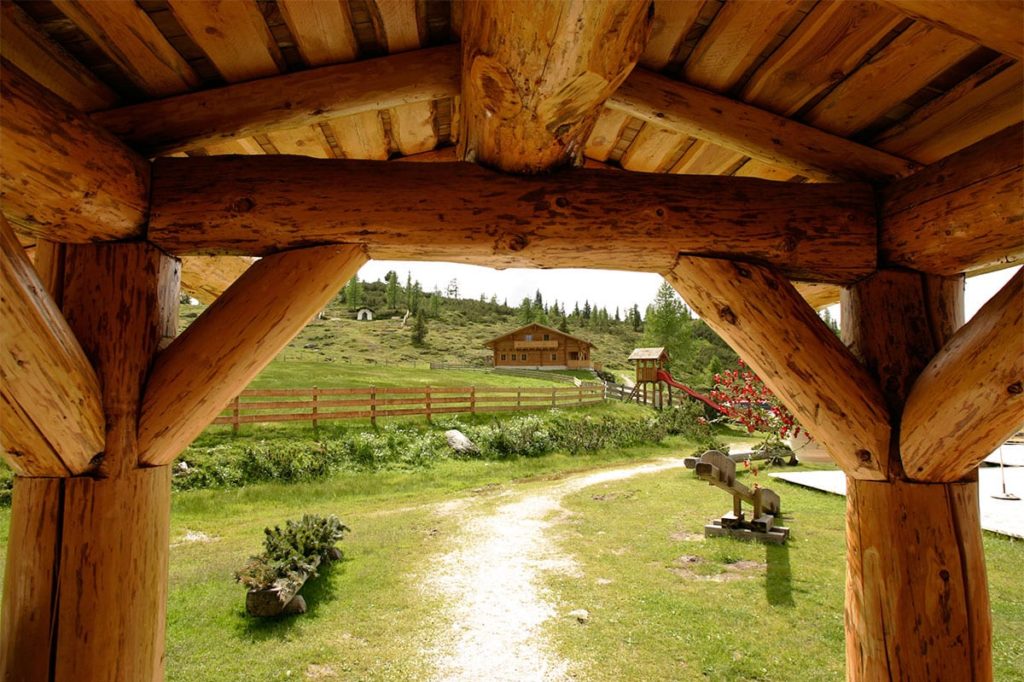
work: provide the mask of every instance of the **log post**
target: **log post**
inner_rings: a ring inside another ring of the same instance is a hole
[[[370,419],[372,427],[376,427],[376,410],[377,406],[376,391],[376,387],[371,385],[369,394],[370,396]]]
[[[312,403],[313,403],[311,412],[312,416],[312,425],[314,430],[318,428],[318,422],[317,418],[318,412],[318,405],[319,389],[314,386],[312,390]]]
[[[432,421],[431,408],[431,391],[430,386],[425,386],[425,411],[426,419],[428,423]]]
[[[847,677],[849,681],[903,679],[992,680],[991,629],[976,476],[950,484],[918,483],[905,479],[899,449],[899,433],[893,428],[886,480],[874,481],[848,477],[846,615]],[[842,325],[844,339],[881,385],[892,424],[897,424],[914,380],[963,321],[963,278],[945,278],[914,273],[883,270],[842,293]]]
[[[12,541],[25,536],[17,551],[9,552],[3,608],[3,641],[0,651],[0,678],[18,680],[157,680],[163,677],[170,497],[170,467],[139,469],[136,430],[143,385],[162,338],[174,333],[177,320],[179,263],[147,244],[72,245],[67,248],[62,307],[68,322],[98,373],[106,415],[106,445],[95,477],[72,477],[59,482],[17,478],[12,513]],[[43,633],[37,641],[24,640],[32,632]],[[39,582],[44,572],[50,573],[46,586]],[[47,571],[34,572],[45,564]]]
[[[232,431],[233,435],[237,435],[239,431],[240,421],[240,396],[236,395],[232,402]]]

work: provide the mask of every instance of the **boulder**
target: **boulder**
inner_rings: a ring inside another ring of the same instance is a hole
[[[479,448],[466,436],[460,431],[456,429],[452,429],[445,432],[445,436],[448,444],[453,450],[461,454],[474,454],[479,453]]]

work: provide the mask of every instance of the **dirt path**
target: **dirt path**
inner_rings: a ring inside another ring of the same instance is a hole
[[[555,571],[571,573],[577,570],[572,558],[559,554],[547,530],[557,523],[563,497],[591,486],[684,466],[682,459],[665,459],[656,462],[572,476],[540,489],[508,494],[511,500],[489,513],[473,513],[472,504],[453,504],[448,510],[461,517],[462,531],[454,550],[444,556],[436,570],[427,580],[426,589],[443,596],[450,605],[453,623],[449,632],[439,634],[434,649],[438,680],[470,680],[547,681],[567,679],[568,662],[557,656],[542,638],[541,625],[558,614],[555,603],[543,587],[545,573]]]

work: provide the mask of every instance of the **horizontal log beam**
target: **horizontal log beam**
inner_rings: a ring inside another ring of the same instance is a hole
[[[459,46],[453,45],[392,55],[376,59],[324,67],[148,102],[94,114],[93,119],[135,148],[148,154],[169,153],[190,150],[212,144],[316,123],[363,112],[452,97],[459,94]]]
[[[1000,445],[1024,424],[1024,270],[1021,270],[960,330],[926,367],[912,388],[903,413],[900,438],[900,446],[905,470],[912,479],[934,482],[954,482],[968,476],[991,451]]]
[[[768,268],[716,259],[681,257],[677,265],[664,275],[689,306],[745,360],[810,433],[828,450],[836,462],[848,475],[860,479],[885,480],[888,468],[890,422],[885,401],[875,380],[784,278]]]
[[[881,0],[886,4],[903,13],[1018,59],[1024,59],[1024,7],[1019,0]]]
[[[887,187],[883,193],[882,226],[880,236],[880,259],[888,264],[908,267],[933,274],[948,275],[1024,260],[1024,158],[1020,152],[1024,147],[1024,124],[1017,124]]]
[[[210,423],[328,302],[368,259],[362,249],[354,246],[327,246],[280,253],[260,260],[251,267],[193,323],[158,356],[146,386],[138,432],[140,461],[144,466],[168,465]]]
[[[810,179],[822,181],[851,180],[886,180],[907,175],[918,168],[917,164],[800,123],[757,107],[637,68],[609,99],[606,106],[621,111],[655,126],[697,138],[735,151],[760,161],[790,169]]]
[[[796,289],[812,308],[816,310],[836,304],[840,302],[841,289],[835,285],[815,283],[795,282],[794,285]]]
[[[109,133],[4,59],[0,65],[0,98],[3,110],[0,125],[3,152],[0,156],[0,201],[3,213],[13,225],[37,237],[59,242],[79,242],[127,239],[140,236],[147,216],[149,164]]]
[[[846,284],[875,270],[875,210],[873,189],[863,184],[814,185],[777,183],[748,178],[689,176],[575,170],[544,176],[519,177],[500,174],[469,163],[422,164],[259,156],[159,159],[155,162],[149,239],[170,253],[260,255],[317,244],[343,243],[364,245],[373,259],[454,261],[497,267],[581,267],[660,272],[670,268],[680,252],[728,257],[771,264],[789,277]]]
[[[210,304],[215,300],[252,265],[253,260],[247,257],[227,256],[221,257],[190,256],[181,258],[181,289],[204,304]]]
[[[48,294],[5,219],[0,215],[0,317],[3,331],[0,352],[0,433],[6,460],[15,472],[28,476],[64,476],[82,473],[90,468],[94,457],[103,451],[105,439],[105,418],[97,375],[57,306]]]

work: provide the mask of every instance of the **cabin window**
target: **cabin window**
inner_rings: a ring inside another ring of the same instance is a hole
[[[521,359],[522,361],[526,361],[527,359],[527,355],[528,354],[525,353],[521,354]]]
[[[579,354],[577,351],[573,351],[571,352],[570,353],[570,359],[573,360],[579,360]]]
[[[544,334],[543,336],[543,340],[547,342],[550,338],[549,334]]]
[[[503,361],[507,360],[506,359],[506,354],[501,354],[500,359]]]
[[[553,353],[552,355],[551,353],[551,359],[552,361],[556,361],[557,359],[557,354]]]
[[[524,335],[524,340],[527,341],[531,341],[534,339],[533,338],[532,334],[528,334]]]

